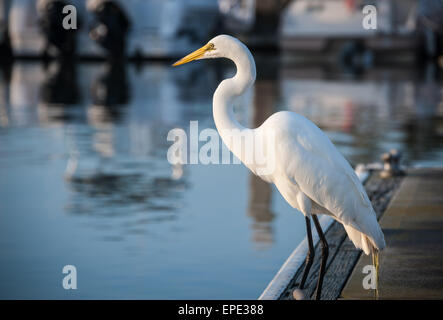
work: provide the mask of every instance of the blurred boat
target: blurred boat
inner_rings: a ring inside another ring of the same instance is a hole
[[[400,52],[415,53],[420,46],[421,36],[417,23],[418,19],[418,1],[414,0],[369,1],[361,0],[327,0],[323,1],[309,0],[297,0],[292,3],[285,12],[280,26],[281,44],[284,50],[302,52],[306,55],[307,52],[319,52],[328,53],[331,58],[331,52],[338,52],[341,57],[346,59],[349,54],[363,54],[364,49],[374,52],[381,51],[385,54],[395,51],[396,53]],[[369,4],[377,6],[377,29],[365,29],[362,24],[364,17],[363,10],[364,6]]]
[[[233,33],[240,39],[247,44],[249,48],[264,50],[274,50],[278,48],[278,36],[280,23],[282,14],[286,9],[294,0],[219,0],[219,7],[222,18],[222,24],[225,31],[229,34]]]
[[[225,26],[228,30],[231,29],[238,31],[250,31],[254,23],[255,19],[255,10],[256,5],[255,0],[219,0],[219,10],[223,17],[223,22]]]

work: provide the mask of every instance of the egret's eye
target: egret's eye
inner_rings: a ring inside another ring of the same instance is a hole
[[[215,45],[213,43],[209,43],[207,50],[208,51],[216,50],[215,49]]]

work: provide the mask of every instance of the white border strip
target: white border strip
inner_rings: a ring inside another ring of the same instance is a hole
[[[277,300],[283,293],[294,276],[305,260],[308,252],[308,247],[307,238],[304,239],[291,254],[257,300]],[[319,220],[322,229],[326,232],[335,220],[331,217],[326,215],[322,215]],[[356,169],[356,173],[362,183],[366,181],[369,176],[369,172],[363,166],[359,165]],[[314,227],[312,227],[313,232],[312,233],[314,246],[318,243],[319,237]]]

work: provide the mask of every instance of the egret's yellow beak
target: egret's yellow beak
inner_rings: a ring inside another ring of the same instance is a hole
[[[214,49],[214,48],[213,44],[209,43],[208,44],[193,52],[174,63],[172,66],[177,66],[190,62],[199,58],[203,56],[205,53],[206,52]]]

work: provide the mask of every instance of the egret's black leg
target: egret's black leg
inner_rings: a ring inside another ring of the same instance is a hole
[[[306,223],[307,236],[309,249],[306,258],[305,268],[304,269],[302,279],[299,288],[303,290],[308,275],[314,259],[315,253],[315,249],[313,245],[313,241],[312,237],[311,226],[310,217],[305,217]]]
[[[316,291],[316,300],[320,300],[324,274],[325,274],[325,269],[328,256],[329,252],[329,249],[328,244],[325,237],[320,224],[316,215],[313,215],[313,217],[314,223],[322,245],[322,258],[321,262],[319,276]]]

